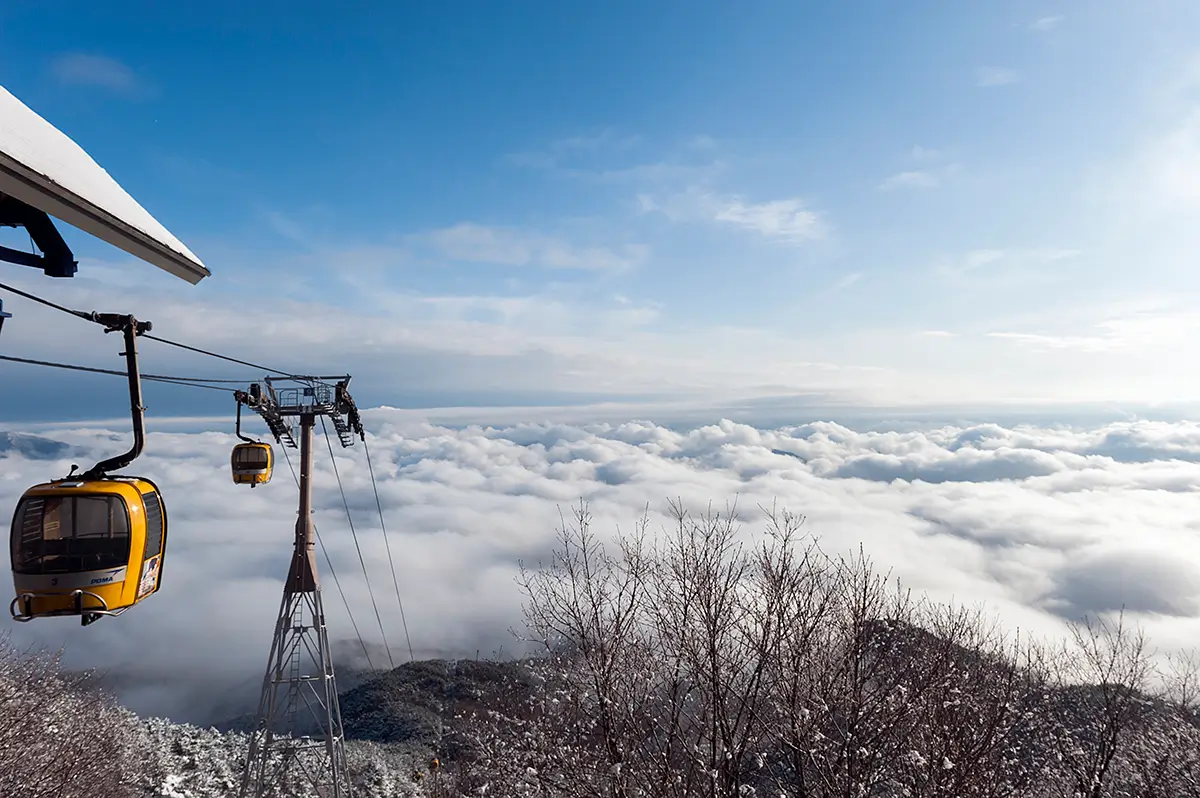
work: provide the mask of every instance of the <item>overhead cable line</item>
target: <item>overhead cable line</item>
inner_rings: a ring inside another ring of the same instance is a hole
[[[368,445],[364,434],[362,438],[372,485],[379,514],[387,555],[389,561],[407,644],[410,655],[410,661],[415,662],[415,657],[408,628],[393,557],[391,553],[380,497],[376,482]]]
[[[140,374],[141,378],[146,380],[229,392],[231,389],[210,383],[243,384],[245,380],[227,380],[203,378],[179,377],[164,375]],[[118,376],[127,377],[127,372],[122,371],[31,359],[5,355],[0,355],[0,360],[26,364]]]
[[[368,666],[372,671],[376,670],[370,657],[368,649],[355,620],[348,601],[342,588],[331,560],[321,537],[315,521],[313,525],[314,534],[323,554],[331,576],[338,591],[357,638],[367,661]],[[299,489],[299,481],[294,467],[291,462],[286,447],[282,447],[285,458],[297,486]]]
[[[0,288],[23,297],[30,300],[63,312],[72,315],[88,320],[92,320],[90,314],[84,312],[71,309],[3,283],[0,283]]]
[[[282,376],[295,376],[286,372],[245,361],[170,340],[146,333],[140,337],[156,341],[190,351],[246,366],[259,370],[273,373]]]
[[[148,339],[197,353],[282,376],[295,376],[287,372],[253,363],[150,334],[146,332],[138,336],[142,338]],[[70,315],[90,321],[97,321],[95,314],[71,309],[1,282],[0,288],[30,300]]]
[[[322,415],[321,421],[335,475],[346,512],[348,523],[363,572],[368,592],[377,620],[391,667],[395,669],[395,664],[390,651],[376,600],[371,587],[365,562],[353,523],[349,506],[337,466],[326,424]]]

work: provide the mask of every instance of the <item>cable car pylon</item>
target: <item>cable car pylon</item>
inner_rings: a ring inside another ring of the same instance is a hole
[[[299,507],[293,550],[265,673],[255,729],[252,733],[239,798],[291,796],[299,781],[324,798],[349,798],[349,788],[341,713],[314,552],[314,527],[312,517],[312,464],[313,428],[317,416],[331,416],[337,428],[365,437],[358,412],[346,388],[350,377],[266,377],[266,392],[254,385],[246,403],[262,416],[280,444],[296,447],[287,418],[299,417],[300,458]],[[274,382],[298,382],[298,386],[275,390]],[[354,435],[339,436],[344,447],[352,445]],[[334,387],[324,381],[338,379]]]

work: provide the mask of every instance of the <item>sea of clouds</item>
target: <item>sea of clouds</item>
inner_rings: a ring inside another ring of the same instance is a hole
[[[382,409],[366,412],[369,446],[389,538],[383,537],[363,445],[333,449],[356,534],[352,536],[321,428],[317,427],[314,518],[339,580],[335,585],[318,550],[329,627],[345,663],[354,663],[356,639],[338,584],[377,669],[393,663],[408,660],[409,652],[391,568],[393,564],[413,652],[417,658],[512,654],[521,617],[517,565],[548,561],[562,514],[584,499],[601,533],[630,529],[645,512],[655,528],[666,522],[667,500],[677,498],[697,512],[735,502],[748,535],[765,527],[764,508],[776,504],[807,516],[806,528],[831,554],[862,548],[905,585],[939,600],[983,606],[1014,628],[1058,636],[1069,619],[1126,608],[1163,651],[1196,643],[1200,630],[1200,424],[1133,420],[1088,428],[990,424],[857,430],[829,421],[766,429],[726,420],[682,430],[644,421],[592,423],[437,424],[412,412]],[[280,449],[274,481],[256,489],[231,484],[227,469],[232,433],[154,431],[131,472],[153,477],[164,491],[170,524],[164,588],[127,614],[84,628],[65,618],[22,624],[0,621],[19,643],[65,647],[68,665],[106,669],[124,700],[139,712],[212,723],[254,709],[294,532],[297,490]],[[117,425],[68,425],[0,436],[0,506],[11,509],[26,487],[127,448],[129,432]],[[360,550],[379,611],[377,621],[358,554]]]

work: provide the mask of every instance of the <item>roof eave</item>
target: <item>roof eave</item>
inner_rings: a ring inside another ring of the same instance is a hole
[[[84,198],[25,167],[17,161],[0,152],[0,191],[101,239],[126,252],[193,284],[212,274],[202,263],[185,256]]]

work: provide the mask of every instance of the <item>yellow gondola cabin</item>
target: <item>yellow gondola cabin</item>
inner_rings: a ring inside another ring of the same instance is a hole
[[[13,516],[11,532],[11,556],[16,596],[9,609],[16,620],[67,615],[81,615],[84,626],[106,615],[117,615],[159,590],[167,537],[167,516],[156,484],[141,477],[112,477],[97,479],[64,479],[38,485],[25,492]]]
[[[231,471],[234,484],[249,484],[253,487],[270,482],[273,469],[273,449],[268,443],[249,442],[236,445],[231,454]]]
[[[79,616],[84,627],[102,617],[118,615],[159,590],[167,537],[167,514],[158,487],[146,478],[111,474],[126,467],[141,454],[145,441],[144,411],[135,337],[149,331],[153,326],[130,315],[91,313],[84,317],[103,325],[107,332],[123,332],[134,442],[128,452],[103,460],[77,477],[75,464],[66,478],[36,485],[25,492],[14,513],[10,533],[10,558],[16,594],[8,608],[16,621],[59,616]]]

